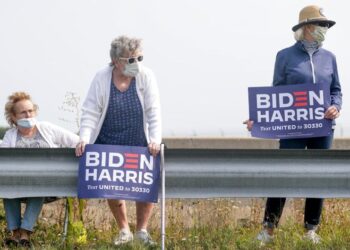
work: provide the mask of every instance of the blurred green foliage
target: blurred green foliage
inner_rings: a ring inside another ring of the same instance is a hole
[[[0,127],[0,139],[2,139],[5,133],[9,128],[7,127]]]

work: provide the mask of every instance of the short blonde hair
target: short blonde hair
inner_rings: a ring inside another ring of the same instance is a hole
[[[35,113],[38,109],[38,105],[37,105],[33,103],[30,95],[24,92],[14,92],[13,94],[8,97],[8,100],[5,106],[5,117],[8,123],[11,127],[14,127],[16,125],[12,119],[12,116],[15,115],[15,105],[20,101],[24,100],[28,100],[32,102],[33,104],[33,106]]]
[[[142,51],[142,40],[137,38],[130,38],[126,36],[120,36],[116,38],[111,42],[110,55],[111,63],[108,65],[113,66],[113,61],[117,60],[120,56],[121,58],[125,52],[128,52],[133,53],[137,51]]]

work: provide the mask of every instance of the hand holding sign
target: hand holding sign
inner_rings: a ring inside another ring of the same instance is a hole
[[[326,111],[324,116],[326,119],[330,119],[332,120],[338,118],[340,114],[338,111],[338,109],[334,106],[330,106]]]
[[[79,157],[83,155],[85,148],[86,143],[84,141],[80,141],[76,146],[75,153],[77,157]]]
[[[160,150],[160,145],[155,143],[149,143],[148,145],[148,149],[150,153],[153,157],[156,157]]]
[[[254,121],[250,120],[246,120],[242,123],[245,124],[246,124],[247,130],[250,131],[251,131],[254,123]]]

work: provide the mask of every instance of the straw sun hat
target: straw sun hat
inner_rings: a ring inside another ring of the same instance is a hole
[[[318,6],[312,5],[304,7],[300,12],[299,15],[299,23],[292,28],[294,32],[300,28],[301,27],[308,24],[328,24],[329,29],[330,28],[337,22],[327,19],[323,12],[323,9]]]

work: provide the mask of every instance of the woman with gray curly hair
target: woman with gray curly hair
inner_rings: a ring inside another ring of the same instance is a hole
[[[109,66],[98,72],[92,82],[87,96],[82,107],[82,112],[80,134],[80,142],[76,148],[76,156],[82,156],[86,143],[95,144],[101,144],[135,146],[139,146],[148,147],[150,153],[155,156],[159,153],[161,140],[161,123],[160,104],[157,83],[152,71],[141,65],[143,58],[143,54],[140,39],[132,38],[125,36],[119,36],[111,42],[110,57],[111,61]],[[132,241],[134,237],[130,230],[127,218],[125,200],[108,200],[109,206],[120,229],[119,235],[114,242],[115,245],[121,245]],[[154,244],[147,230],[148,223],[153,207],[153,203],[141,202],[136,202],[136,208],[137,218],[135,239],[146,244]]]

